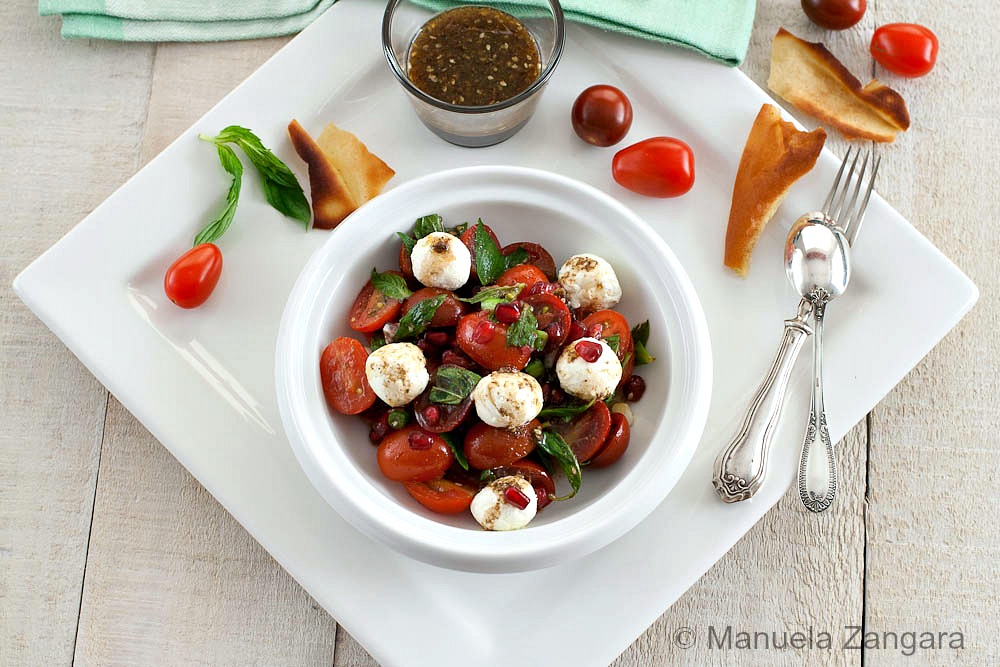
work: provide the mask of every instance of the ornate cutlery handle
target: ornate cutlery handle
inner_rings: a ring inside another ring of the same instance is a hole
[[[837,470],[833,447],[827,426],[824,402],[822,373],[823,359],[822,339],[825,304],[815,304],[814,367],[814,379],[809,420],[802,448],[799,467],[798,488],[800,498],[804,506],[810,511],[819,513],[829,509],[836,495],[838,486]]]
[[[797,316],[785,321],[784,336],[776,357],[766,377],[754,395],[740,430],[729,445],[721,452],[716,461],[713,484],[723,501],[730,503],[745,500],[755,494],[762,484],[766,469],[767,455],[780,414],[792,368],[806,336],[813,332],[806,322],[812,310],[811,304],[804,299],[800,303]]]

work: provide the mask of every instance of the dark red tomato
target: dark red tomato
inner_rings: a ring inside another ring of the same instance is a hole
[[[468,308],[450,291],[434,287],[425,287],[414,292],[402,305],[402,314],[405,314],[419,302],[441,295],[446,295],[445,299],[439,307],[430,323],[430,327],[440,327],[455,326],[460,318]]]
[[[587,462],[597,454],[606,441],[611,428],[611,418],[609,409],[604,402],[598,401],[585,412],[573,418],[569,422],[553,421],[549,426],[564,438],[580,462]]]
[[[401,273],[407,281],[411,281],[415,280],[415,276],[413,272],[411,257],[405,246],[401,244],[399,256],[399,264]]]
[[[374,287],[370,279],[358,294],[351,308],[349,319],[349,326],[355,331],[367,333],[376,331],[395,318],[399,314],[402,302],[401,300],[388,297]]]
[[[524,285],[524,291],[526,291],[535,284],[539,282],[548,282],[547,276],[538,268],[529,264],[521,264],[510,268],[500,275],[495,284],[505,286],[520,284]]]
[[[422,505],[431,511],[442,514],[457,514],[468,510],[476,493],[475,489],[465,485],[442,479],[419,482],[404,482],[404,486],[409,494]]]
[[[320,364],[321,382],[326,400],[332,409],[343,414],[358,414],[372,407],[377,397],[368,382],[365,371],[365,365],[368,353],[359,341],[345,337],[341,337],[334,340],[326,347],[321,356]]]
[[[619,338],[617,354],[623,366],[622,382],[626,381],[631,375],[634,368],[634,344],[627,320],[618,312],[611,310],[603,310],[593,313],[584,319],[582,323],[590,336],[596,326],[601,334],[597,337],[606,340],[616,334]]]
[[[695,176],[694,157],[691,149],[685,142],[669,137],[653,137],[624,148],[613,157],[612,170],[614,180],[622,186],[641,195],[663,198],[680,196],[689,191],[694,184]]]
[[[455,429],[463,422],[470,412],[472,404],[472,397],[468,397],[460,403],[455,405],[432,403],[429,397],[432,389],[436,383],[436,373],[443,368],[457,368],[457,366],[442,364],[435,372],[428,384],[428,388],[415,400],[414,411],[417,422],[425,430],[435,433],[442,433],[449,432]]]
[[[544,488],[549,495],[555,495],[556,489],[555,483],[550,475],[542,466],[535,462],[527,459],[522,459],[506,465],[493,468],[490,471],[498,478],[513,475],[518,475],[526,479],[534,488]]]
[[[531,347],[508,347],[506,340],[507,326],[499,322],[492,322],[488,312],[478,311],[461,318],[456,329],[456,341],[461,350],[474,361],[490,371],[506,368],[523,369],[531,358]]]
[[[633,111],[628,97],[618,88],[608,85],[595,85],[586,89],[577,97],[572,109],[571,118],[573,128],[577,135],[586,142],[599,147],[608,147],[620,142],[628,132],[632,123]]]
[[[387,434],[380,444],[377,453],[378,465],[384,476],[395,481],[427,481],[440,479],[454,460],[454,456],[447,442],[439,435],[428,433],[415,424]]]
[[[590,466],[596,468],[607,467],[620,459],[627,449],[630,441],[630,428],[627,421],[621,413],[611,413],[611,428],[607,439],[599,451],[590,462]]]
[[[464,452],[470,466],[482,470],[509,465],[530,454],[536,447],[534,431],[541,426],[536,419],[524,426],[516,429],[496,428],[480,422],[471,428],[466,435],[464,442]]]
[[[926,27],[917,24],[895,23],[879,27],[873,34],[870,49],[872,56],[888,70],[905,77],[920,77],[930,72],[936,61],[939,44],[936,35]]]
[[[460,240],[466,245],[470,252],[472,262],[471,275],[472,278],[478,278],[478,273],[476,268],[475,235],[476,224],[470,224],[467,230],[460,236]],[[490,227],[484,224],[483,226],[486,231],[499,249],[499,242],[497,237]]]
[[[524,242],[518,242],[507,245],[501,249],[504,256],[509,255],[517,249],[522,248],[527,252],[528,258],[526,263],[534,266],[541,270],[546,276],[549,281],[555,281],[557,277],[557,272],[554,260],[550,254],[540,245],[536,243]]]
[[[835,30],[842,30],[852,27],[860,21],[866,10],[866,0],[801,0],[803,10],[812,22],[824,28]]]
[[[164,289],[167,296],[174,304],[187,309],[199,306],[207,300],[216,286],[221,275],[223,264],[221,250],[213,243],[204,243],[191,248],[172,263],[165,274]]]
[[[524,302],[532,307],[537,321],[537,328],[546,332],[548,336],[546,351],[552,351],[559,347],[567,337],[572,321],[572,315],[569,309],[563,301],[554,295],[542,293],[530,295],[524,298]]]

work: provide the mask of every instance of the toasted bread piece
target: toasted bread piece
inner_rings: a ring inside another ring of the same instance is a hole
[[[331,229],[335,227],[352,212],[357,209],[359,205],[345,183],[342,176],[318,144],[304,129],[298,121],[293,119],[288,127],[289,136],[296,151],[308,166],[313,213],[313,227]]]
[[[908,130],[910,121],[904,100],[897,92],[874,79],[864,87],[823,44],[807,42],[780,28],[772,42],[771,67],[768,83],[770,89],[805,113],[836,129],[847,139],[868,139],[879,142],[892,142],[899,131]]]
[[[826,132],[821,128],[808,132],[798,130],[792,123],[782,120],[779,111],[772,105],[764,104],[757,115],[746,142],[736,176],[725,244],[725,265],[745,277],[748,273],[751,254],[765,226],[774,214],[791,185],[812,169],[825,142]]]
[[[368,150],[366,146],[354,135],[330,123],[325,128],[316,142],[341,174],[350,192],[359,206],[379,194],[386,183],[395,175],[394,171],[379,158]]]

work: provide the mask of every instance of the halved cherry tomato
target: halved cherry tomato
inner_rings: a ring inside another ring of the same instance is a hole
[[[496,428],[480,422],[471,428],[466,435],[464,442],[464,452],[470,466],[483,470],[512,464],[530,454],[536,447],[534,430],[541,426],[536,419],[526,425],[515,429]]]
[[[873,34],[870,50],[873,57],[888,70],[905,77],[920,77],[930,72],[936,61],[939,45],[937,37],[932,31],[922,25],[905,23],[894,23],[879,27]]]
[[[204,303],[210,296],[217,284],[222,272],[223,262],[221,251],[214,243],[202,243],[188,250],[171,264],[164,277],[164,290],[169,299],[175,304],[186,309],[194,308]]]
[[[429,510],[442,514],[457,514],[468,510],[476,493],[475,489],[458,483],[443,479],[418,482],[404,482],[404,487],[412,497]]]
[[[415,280],[415,276],[413,272],[411,256],[406,247],[401,244],[399,256],[399,260],[400,271],[407,281],[411,281]]]
[[[557,277],[557,272],[554,260],[551,255],[540,245],[536,243],[526,242],[516,242],[502,247],[502,252],[504,256],[509,255],[519,248],[524,249],[528,255],[528,259],[526,263],[534,266],[541,270],[546,276],[549,281],[555,281]]]
[[[632,106],[627,96],[618,88],[608,85],[594,85],[584,90],[576,99],[572,108],[571,119],[573,128],[577,135],[586,142],[599,147],[610,147],[622,140],[631,126],[633,115]]]
[[[456,298],[454,293],[440,288],[432,287],[426,287],[418,290],[405,300],[401,311],[404,315],[417,304],[427,299],[442,295],[446,295],[445,299],[438,308],[430,323],[429,327],[442,327],[455,326],[460,318],[466,312],[467,306]]]
[[[601,401],[597,401],[585,412],[573,418],[568,423],[557,420],[551,422],[550,427],[564,438],[580,462],[587,462],[598,453],[606,441],[611,428],[611,416],[607,405]]]
[[[428,481],[441,478],[454,460],[454,456],[448,444],[440,435],[428,433],[414,424],[399,430],[390,432],[380,443],[377,453],[378,465],[384,476],[395,481]],[[424,440],[427,446],[411,444],[411,438]]]
[[[555,495],[556,491],[555,483],[550,475],[540,464],[528,459],[522,459],[512,463],[489,469],[497,478],[514,475],[518,475],[525,478],[533,487],[544,488],[549,495]]]
[[[572,315],[567,305],[560,299],[552,294],[541,293],[529,295],[522,300],[531,306],[537,321],[537,328],[547,333],[548,339],[545,350],[550,351],[557,349],[567,337],[572,321]]]
[[[506,368],[523,369],[530,359],[532,349],[526,346],[516,347],[508,346],[506,340],[507,326],[499,322],[492,322],[487,311],[479,311],[465,316],[460,319],[456,329],[456,341],[461,350],[474,361],[490,371]]]
[[[620,413],[611,413],[611,428],[607,439],[599,451],[590,461],[590,466],[596,468],[606,467],[616,462],[624,454],[628,447],[630,439],[630,428],[625,416]]]
[[[693,152],[687,144],[677,139],[668,137],[656,137],[644,140],[620,150],[613,158],[612,169],[614,180],[627,189],[642,195],[664,198],[680,196],[689,191],[694,184],[695,172]]]
[[[860,21],[866,11],[866,0],[801,0],[802,9],[812,22],[824,28],[835,30],[842,30],[852,27]]]
[[[581,322],[590,336],[595,327],[599,328],[599,338],[606,340],[616,334],[619,338],[617,354],[623,366],[622,383],[630,377],[634,368],[634,344],[627,320],[618,312],[611,310],[601,310],[591,314]]]
[[[478,274],[476,266],[475,237],[475,231],[477,224],[470,224],[466,231],[460,236],[460,240],[466,245],[470,252],[472,262],[471,277],[478,279]],[[497,236],[489,226],[484,224],[483,227],[493,241],[499,247],[499,242]]]
[[[548,279],[544,273],[538,268],[529,264],[520,264],[512,267],[500,275],[495,284],[502,286],[507,286],[519,284],[524,285],[524,293],[536,283],[540,282],[547,283]]]
[[[351,308],[349,319],[349,326],[355,331],[367,333],[375,331],[381,328],[399,314],[402,302],[398,299],[390,298],[375,288],[370,279],[358,294]]]
[[[321,382],[326,400],[333,409],[343,414],[358,414],[370,408],[378,398],[368,383],[365,371],[365,364],[369,354],[357,340],[345,337],[339,337],[331,342],[322,353],[320,363]]]
[[[450,432],[458,427],[470,413],[472,402],[471,395],[460,403],[455,405],[438,403],[431,403],[429,396],[436,383],[436,374],[443,368],[457,368],[457,365],[443,364],[435,370],[428,384],[428,388],[416,399],[413,406],[416,419],[419,425],[429,432],[438,433]]]

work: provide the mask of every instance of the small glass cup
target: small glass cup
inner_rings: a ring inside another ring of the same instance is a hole
[[[548,0],[548,6],[525,6],[523,12],[512,13],[526,28],[535,40],[541,59],[539,76],[529,87],[511,98],[495,104],[480,106],[458,106],[432,97],[415,86],[407,75],[407,64],[410,47],[420,30],[435,14],[412,0],[390,0],[385,11],[382,28],[382,42],[385,55],[392,72],[406,91],[418,117],[433,132],[448,142],[467,147],[484,147],[502,142],[514,135],[531,119],[540,98],[541,93],[559,61],[564,45],[564,16],[558,0]],[[463,3],[476,6],[477,2]]]

